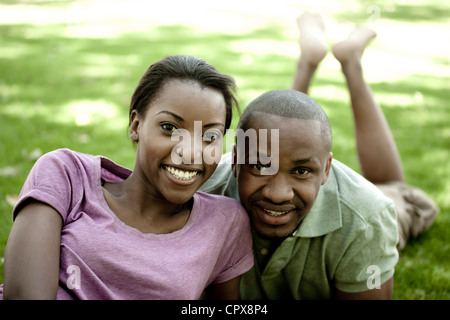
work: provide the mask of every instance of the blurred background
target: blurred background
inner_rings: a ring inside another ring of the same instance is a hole
[[[64,147],[91,154],[101,154],[128,168],[133,168],[134,150],[127,135],[128,109],[131,96],[141,76],[153,62],[171,54],[191,54],[202,58],[236,79],[241,107],[265,91],[290,87],[299,52],[296,18],[305,10],[322,14],[329,44],[344,39],[355,25],[364,25],[374,29],[379,34],[362,57],[365,75],[385,113],[402,157],[407,182],[422,188],[439,204],[441,211],[432,227],[410,243],[402,253],[395,275],[394,299],[450,299],[450,105],[450,3],[438,0],[358,0],[279,0],[275,1],[255,0],[202,1],[164,0],[0,0],[0,283],[3,282],[3,264],[4,250],[12,223],[11,212],[30,169],[38,157],[49,151]],[[359,171],[355,148],[353,122],[346,85],[337,62],[330,53],[322,63],[313,81],[310,94],[328,112],[334,133],[333,156]]]

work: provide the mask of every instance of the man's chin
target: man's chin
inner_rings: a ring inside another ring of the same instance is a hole
[[[258,236],[264,239],[276,241],[281,241],[292,235],[292,233],[296,230],[291,228],[286,228],[282,226],[269,226],[271,227],[263,226],[265,227],[258,226],[254,226],[254,230]]]

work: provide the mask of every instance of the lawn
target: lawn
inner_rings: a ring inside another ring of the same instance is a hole
[[[142,11],[133,24],[114,15],[114,20],[95,20],[91,11],[90,20],[67,14],[74,4],[90,1],[9,1],[0,1],[0,283],[3,283],[3,259],[6,242],[12,224],[11,211],[26,177],[37,157],[51,150],[64,147],[91,154],[101,154],[128,168],[133,168],[134,150],[127,136],[127,120],[130,97],[139,79],[150,64],[169,54],[192,54],[203,58],[237,80],[239,87],[239,101],[243,107],[253,98],[267,90],[290,87],[297,54],[295,19],[267,19],[267,23],[257,23],[243,27],[239,31],[202,26],[182,20],[178,23],[156,21],[152,26],[139,24],[146,20]],[[368,19],[366,8],[380,9],[378,37],[368,50],[363,61],[366,73],[375,94],[387,116],[402,158],[407,182],[419,186],[437,202],[441,211],[431,228],[407,245],[396,268],[394,298],[404,300],[431,299],[450,299],[450,164],[450,127],[449,92],[450,58],[448,44],[449,8],[437,1],[346,1],[340,1],[349,7],[338,9],[331,7],[326,12],[335,24],[362,23]],[[359,172],[353,133],[353,126],[345,84],[339,70],[331,57],[327,57],[315,77],[311,94],[329,114],[334,133],[333,155]],[[238,23],[253,21],[247,12]],[[447,38],[438,36],[445,33],[447,27]],[[109,2],[91,1],[105,5]]]

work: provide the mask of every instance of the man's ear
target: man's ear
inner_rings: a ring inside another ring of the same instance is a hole
[[[140,119],[138,114],[136,110],[133,110],[130,116],[130,120],[129,135],[131,139],[135,142],[138,142],[139,140],[139,130]]]
[[[325,169],[325,174],[322,183],[322,185],[325,184],[329,176],[333,155],[333,154],[334,153],[330,152],[329,153]]]
[[[237,178],[237,170],[236,166],[237,156],[237,151],[236,144],[234,144],[232,148],[232,165],[231,163],[232,169],[233,176]]]

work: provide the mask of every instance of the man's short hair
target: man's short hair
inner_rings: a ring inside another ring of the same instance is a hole
[[[249,121],[254,113],[257,112],[288,118],[295,118],[305,120],[314,120],[320,122],[322,136],[328,150],[331,150],[332,138],[332,129],[327,115],[317,102],[307,95],[299,91],[288,89],[282,90],[274,90],[266,92],[255,99],[246,107],[241,116],[237,128],[239,129],[246,130]]]

